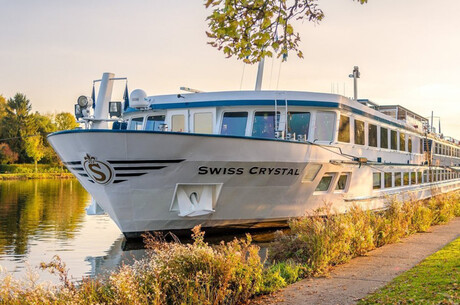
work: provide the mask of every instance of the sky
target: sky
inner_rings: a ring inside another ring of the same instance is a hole
[[[205,91],[254,90],[257,66],[244,64],[234,58],[226,58],[224,54],[208,45],[206,16],[211,12],[204,7],[204,1],[176,0],[163,1],[145,0],[81,0],[73,1],[51,0],[0,0],[0,94],[8,98],[19,92],[26,94],[33,106],[33,110],[43,113],[72,112],[78,95],[90,95],[92,80],[101,78],[103,72],[112,72],[118,77],[127,77],[130,90],[141,87],[148,95],[178,93],[180,85]],[[378,104],[399,104],[423,116],[434,115],[441,118],[443,134],[460,139],[460,17],[460,0],[431,1],[425,0],[369,0],[369,4],[361,5],[351,0],[319,0],[318,4],[325,14],[325,18],[319,25],[304,21],[294,24],[301,37],[301,46],[305,59],[299,59],[292,53],[285,64],[278,60],[266,59],[263,90],[275,89],[337,93],[348,96],[353,96],[352,79],[348,78],[354,66],[359,66],[361,74],[358,85],[358,98],[367,98]],[[116,84],[113,100],[120,100],[124,85]]]

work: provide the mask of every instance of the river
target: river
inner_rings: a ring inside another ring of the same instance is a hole
[[[124,238],[119,229],[107,215],[88,216],[85,209],[91,200],[90,196],[75,179],[59,180],[0,181],[0,265],[3,270],[3,277],[6,272],[13,274],[17,278],[25,278],[27,274],[38,273],[40,280],[57,281],[56,276],[50,274],[46,271],[40,271],[38,267],[41,262],[48,262],[57,254],[66,264],[70,274],[74,280],[78,281],[84,276],[94,276],[101,273],[112,270],[123,261],[129,262],[134,257],[138,258],[145,254],[143,250],[123,251]]]

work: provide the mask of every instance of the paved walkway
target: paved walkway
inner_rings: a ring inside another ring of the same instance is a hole
[[[460,216],[445,225],[433,226],[427,233],[418,233],[403,239],[398,243],[386,245],[370,252],[365,256],[352,259],[349,263],[335,267],[328,277],[306,279],[296,283],[271,296],[265,296],[254,301],[257,304],[300,304],[332,304],[354,304],[360,299],[380,288],[397,276],[413,267],[425,258],[441,249],[447,244],[460,236]]]

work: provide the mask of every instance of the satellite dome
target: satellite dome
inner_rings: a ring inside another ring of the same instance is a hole
[[[149,106],[149,102],[147,98],[147,95],[145,91],[140,89],[136,89],[132,91],[130,95],[130,106],[134,108],[145,108]]]

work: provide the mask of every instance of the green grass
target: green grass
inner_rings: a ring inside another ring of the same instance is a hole
[[[373,304],[460,304],[460,237],[446,246],[441,250],[432,255],[427,258],[414,268],[404,273],[396,278],[382,289],[360,301],[358,304],[362,305]]]

